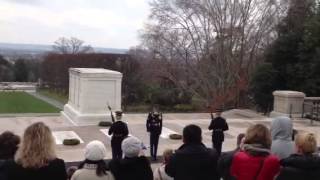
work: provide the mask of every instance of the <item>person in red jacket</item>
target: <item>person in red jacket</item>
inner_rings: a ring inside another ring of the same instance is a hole
[[[271,155],[270,146],[271,148],[271,137],[269,129],[265,126],[261,124],[256,124],[256,125],[249,127],[246,133],[244,144],[241,151],[235,154],[231,167],[231,175],[238,180],[273,180],[279,172],[280,168],[280,165],[278,157],[274,155]]]

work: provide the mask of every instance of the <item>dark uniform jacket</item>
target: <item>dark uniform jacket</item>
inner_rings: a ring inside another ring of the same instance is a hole
[[[228,125],[225,119],[221,117],[217,117],[213,119],[210,124],[208,128],[209,130],[213,130],[212,135],[212,139],[216,141],[224,141],[224,135],[223,131],[227,131],[229,129],[228,126]]]
[[[129,132],[127,125],[127,124],[122,121],[115,121],[117,122],[113,123],[108,132],[109,135],[114,135],[111,137],[115,138],[113,137],[123,137],[121,138],[128,136]]]
[[[317,155],[301,155],[293,154],[287,158],[280,160],[280,164],[282,167],[280,171],[279,176],[275,179],[278,180],[316,180],[320,179],[320,157]]]
[[[215,150],[206,148],[202,143],[200,144],[185,144],[181,146],[171,158],[168,163],[165,167],[165,172],[170,176],[174,178],[174,180],[218,180],[219,177],[217,171],[216,172],[218,156]]]
[[[120,160],[119,159],[111,160],[109,164],[109,166],[110,170],[115,177],[116,180],[153,180],[153,173],[149,162],[147,158],[143,156],[139,157],[135,157],[131,158],[124,157],[126,158]]]
[[[162,130],[162,120],[160,114],[159,116],[155,116],[151,113],[149,113],[146,125],[147,129],[148,132],[160,135]]]

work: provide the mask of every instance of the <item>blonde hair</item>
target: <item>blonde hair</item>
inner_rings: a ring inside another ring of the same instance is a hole
[[[310,154],[315,152],[317,147],[317,143],[315,135],[312,133],[298,133],[295,138],[295,143],[297,147],[301,150],[303,154]]]
[[[173,154],[173,150],[171,149],[168,149],[164,150],[163,154],[163,158],[165,163],[168,163],[170,158]]]
[[[22,143],[16,154],[15,160],[17,163],[22,165],[22,167],[27,168],[35,168],[37,169],[47,165],[50,161],[55,159],[56,157],[54,147],[54,142],[51,131],[48,126],[41,122],[40,122],[30,125],[25,131],[23,137]]]
[[[250,126],[247,130],[244,141],[244,144],[260,144],[264,146],[264,147],[269,149],[271,146],[271,134],[269,130],[265,125],[261,124],[255,124],[257,125]]]

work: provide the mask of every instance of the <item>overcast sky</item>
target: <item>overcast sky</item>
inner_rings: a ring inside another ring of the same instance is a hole
[[[148,0],[0,0],[0,42],[17,43],[51,44],[60,37],[76,37],[95,47],[126,48],[139,44],[138,30],[143,28],[144,21],[146,22],[149,12]]]

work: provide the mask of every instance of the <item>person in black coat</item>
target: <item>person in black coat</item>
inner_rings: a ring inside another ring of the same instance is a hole
[[[314,154],[316,150],[316,140],[314,135],[310,133],[304,133],[296,135],[295,141],[297,153],[291,155],[287,158],[281,160],[280,163],[282,167],[278,176],[275,180],[315,180],[320,179],[320,158],[318,154]]]
[[[0,180],[7,180],[7,176],[5,172],[7,162],[14,159],[14,156],[18,148],[18,146],[20,142],[20,137],[9,131],[4,131],[0,136]]]
[[[125,122],[121,121],[122,116],[122,112],[120,111],[116,111],[116,119],[117,121],[113,123],[108,132],[109,135],[112,135],[111,141],[112,155],[112,159],[120,159],[122,158],[122,154],[121,145],[122,141],[128,136],[129,132],[127,125]]]
[[[138,156],[141,152],[142,148],[142,142],[138,139],[134,137],[127,137],[122,143],[122,149],[124,153],[124,158],[122,159],[114,159],[109,162],[109,168],[111,172],[114,176],[116,180],[153,180],[153,173],[151,168],[150,163],[146,157],[144,156]]]
[[[216,114],[217,118],[216,116],[214,119],[212,114],[212,119],[210,124],[208,128],[208,129],[213,131],[212,134],[212,140],[213,148],[217,151],[219,155],[221,154],[222,146],[222,144],[224,140],[224,131],[230,130],[227,123],[225,118],[221,117],[222,111],[222,109],[218,109],[216,110]]]
[[[157,152],[159,140],[159,137],[162,131],[162,114],[157,112],[150,112],[148,116],[146,124],[147,132],[151,133],[150,134],[150,155],[155,161],[157,158]]]
[[[194,125],[187,125],[183,130],[183,140],[184,144],[177,150],[175,152],[169,161],[165,168],[165,172],[176,180],[218,180],[219,176],[216,170],[217,166],[218,155],[215,150],[206,148],[206,146],[202,143],[201,130],[200,126]]]
[[[217,168],[220,175],[223,180],[234,180],[236,179],[232,177],[230,173],[230,169],[232,164],[233,157],[239,150],[240,152],[240,147],[243,139],[245,136],[245,134],[244,133],[240,133],[237,137],[237,147],[235,150],[226,152],[223,152],[219,158],[218,162],[218,166]]]

